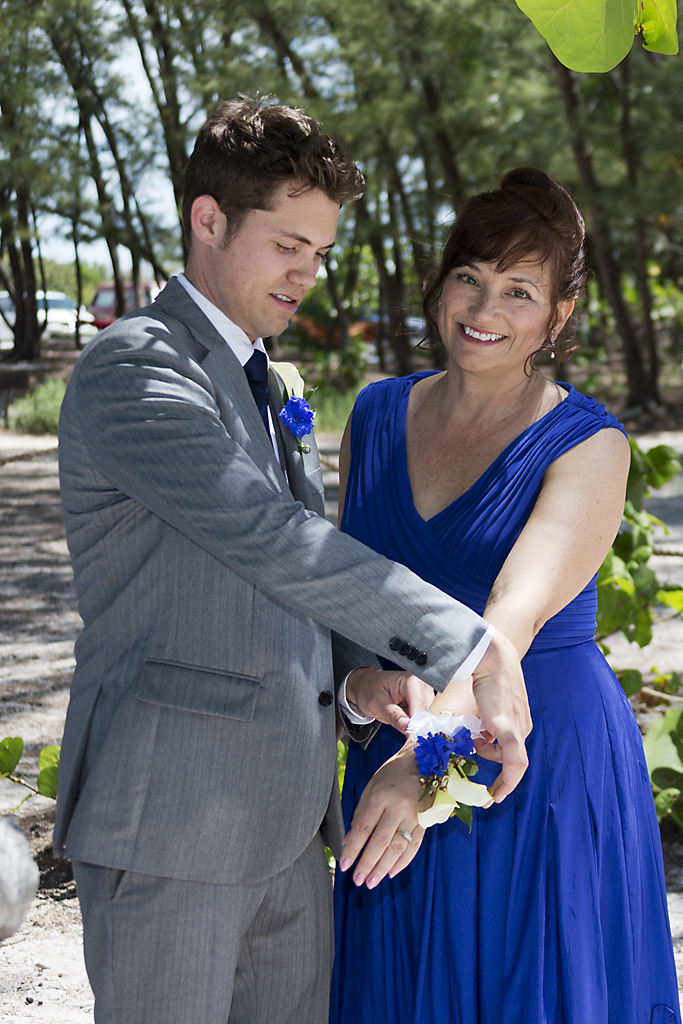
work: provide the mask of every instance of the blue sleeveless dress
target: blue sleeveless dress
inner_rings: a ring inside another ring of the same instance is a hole
[[[658,829],[639,730],[622,689],[593,640],[597,602],[595,580],[541,629],[522,663],[534,725],[527,744],[530,766],[518,788],[499,806],[475,811],[472,833],[457,818],[428,829],[417,857],[395,880],[384,879],[375,890],[354,887],[350,872],[337,875],[335,889],[336,955],[331,1004],[331,1024],[678,1024],[680,1015]],[[425,523],[415,509],[407,469],[405,422],[410,389],[421,374],[370,385],[360,395],[353,412],[350,470],[342,529],[482,614],[491,586],[532,511],[547,467],[558,457],[604,427],[620,426],[602,405],[568,387],[568,397],[517,437],[463,496]],[[342,795],[347,828],[366,782],[403,743],[397,732],[383,725],[366,750],[351,744]],[[490,783],[499,771],[499,765],[480,759],[478,782]]]

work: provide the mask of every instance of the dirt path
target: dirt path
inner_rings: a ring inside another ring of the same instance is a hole
[[[55,439],[25,438],[0,430],[0,717],[0,736],[21,735],[27,743],[23,765],[28,781],[36,779],[39,748],[60,741],[73,665],[73,644],[80,628],[59,503]],[[17,811],[41,869],[41,888],[20,933],[0,943],[0,1019],[7,1022],[44,1021],[53,1024],[92,1024],[92,996],[83,965],[80,915],[68,861],[54,861],[49,850],[53,802],[35,797]],[[612,643],[612,660],[615,665],[683,672],[683,623],[677,621],[657,626],[655,642],[642,653],[617,640]],[[674,830],[664,829],[665,853],[671,920],[679,969],[679,985],[683,990],[683,841]],[[674,482],[653,501],[653,511],[673,527],[666,547],[683,551],[683,480]],[[17,787],[0,779],[0,813],[5,813],[22,799]],[[683,584],[683,559],[658,559],[660,572]],[[329,519],[335,517],[336,477],[332,471],[326,473]],[[334,463],[338,439],[321,437],[321,451]],[[647,440],[666,440],[683,453],[683,432]]]

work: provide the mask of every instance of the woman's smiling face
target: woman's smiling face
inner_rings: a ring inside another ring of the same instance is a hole
[[[441,296],[438,320],[440,333],[451,359],[463,370],[523,369],[529,356],[542,346],[553,318],[552,334],[558,333],[573,309],[573,299],[558,303],[556,319],[551,296],[551,282],[547,265],[532,259],[522,261],[503,271],[497,269],[498,264],[475,261],[452,269],[445,280]]]

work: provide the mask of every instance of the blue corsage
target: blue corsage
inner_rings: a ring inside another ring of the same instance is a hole
[[[471,782],[470,777],[478,771],[477,763],[472,759],[476,752],[472,738],[481,736],[481,722],[473,715],[458,716],[446,711],[435,717],[428,711],[421,711],[410,719],[406,732],[416,741],[415,756],[425,797],[434,797],[431,806],[417,813],[418,823],[424,827],[444,822],[454,813],[472,829],[472,806],[484,806],[491,802],[491,795],[485,786]]]
[[[312,432],[314,423],[315,413],[305,398],[293,396],[289,399],[279,415],[283,423],[297,439],[297,447],[302,455],[311,452],[311,447],[303,444],[301,439]]]

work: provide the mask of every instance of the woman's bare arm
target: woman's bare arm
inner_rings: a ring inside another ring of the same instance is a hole
[[[483,616],[504,633],[514,644],[521,658],[525,654],[539,629],[580,593],[598,569],[612,545],[622,518],[630,458],[629,442],[619,430],[608,428],[598,432],[553,462],[546,472],[542,488],[532,514],[505,562],[493,586]]]

